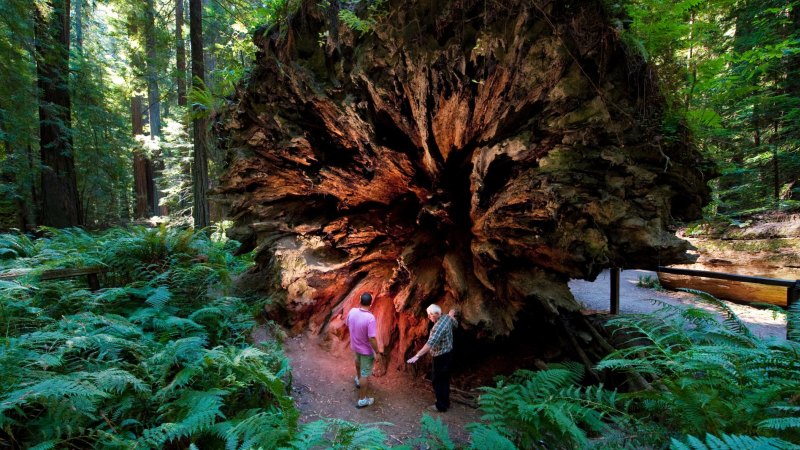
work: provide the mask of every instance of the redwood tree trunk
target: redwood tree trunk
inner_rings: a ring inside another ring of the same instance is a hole
[[[192,106],[195,113],[193,121],[193,163],[192,168],[193,190],[193,209],[194,227],[199,228],[206,228],[210,223],[207,193],[208,183],[207,148],[207,131],[208,119],[205,113],[198,114],[197,107]],[[203,47],[202,18],[202,0],[190,0],[190,29],[192,84],[196,89],[202,89],[205,78]]]
[[[155,11],[154,0],[146,0],[145,11],[145,41],[147,65],[148,107],[148,113],[151,139],[160,136],[161,130],[160,94],[158,80],[157,53],[155,30]]]
[[[176,69],[177,101],[179,106],[186,106],[186,59],[185,44],[183,36],[184,12],[184,0],[176,0],[175,17],[176,17],[175,28],[176,52]]]
[[[259,248],[249,281],[260,288],[283,293],[283,299],[272,306],[294,330],[344,337],[343,317],[365,290],[374,293],[380,340],[391,354],[390,363],[397,367],[423,344],[429,326],[423,309],[432,302],[462,310],[463,343],[527,332],[541,333],[525,343],[549,358],[591,358],[590,350],[600,345],[566,285],[571,278],[593,279],[607,267],[640,268],[688,260],[687,245],[670,231],[673,219],[695,219],[708,199],[707,180],[714,172],[682,134],[665,136],[660,128],[662,102],[652,70],[622,44],[600,1],[510,1],[491,4],[475,0],[389,0],[371,34],[361,35],[335,23],[316,1],[308,0],[284,28],[257,31],[258,60],[250,78],[219,126],[230,159],[218,193],[228,200],[236,225],[230,234],[244,243],[243,250]],[[318,35],[330,38],[320,47]]]
[[[41,6],[34,6],[35,20],[37,78],[40,95],[39,101],[41,170],[42,225],[64,227],[82,225],[82,217],[77,187],[71,132],[71,106],[68,82],[70,35],[70,0],[51,0],[45,4],[51,10],[47,11]]]
[[[153,211],[151,207],[153,203],[153,194],[152,187],[155,183],[152,179],[152,164],[141,149],[134,150],[133,168],[134,176],[134,188],[136,199],[134,214],[134,218],[148,218],[153,215]],[[134,96],[131,101],[132,134],[136,136],[143,134],[143,100],[141,96]]]

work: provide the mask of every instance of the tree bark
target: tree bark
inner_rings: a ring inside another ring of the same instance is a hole
[[[136,200],[134,214],[134,218],[148,218],[152,216],[154,212],[151,207],[153,202],[152,186],[154,185],[152,178],[151,162],[139,147],[134,152],[133,166],[134,180],[134,188]],[[143,134],[143,100],[141,96],[133,96],[131,102],[132,134],[136,136]]]
[[[45,3],[51,9],[48,13],[39,5],[34,6],[35,22],[37,78],[40,92],[39,107],[40,129],[42,219],[41,224],[58,228],[82,225],[82,220],[74,164],[71,130],[71,112],[70,93],[68,83],[70,36],[70,0],[52,0]]]
[[[13,222],[2,220],[3,225],[7,225],[12,226],[20,230],[26,230],[28,225],[27,220],[27,209],[20,192],[21,188],[14,166],[19,167],[18,163],[12,165],[7,163],[12,159],[25,160],[24,155],[20,156],[15,156],[15,150],[10,139],[4,138],[3,143],[7,165],[0,172],[0,178],[6,185],[14,187],[11,196],[13,199],[14,213]],[[0,109],[0,133],[8,137],[9,131],[6,122],[6,112]]]
[[[199,111],[197,106],[193,104],[193,163],[192,168],[193,190],[193,209],[194,227],[199,228],[206,228],[210,223],[207,192],[208,186],[207,143],[207,131],[208,121],[206,112]],[[192,84],[195,89],[204,89],[205,71],[204,65],[202,19],[202,0],[190,0],[190,31]]]
[[[652,69],[625,49],[599,1],[534,2],[509,0],[491,4],[475,0],[389,0],[371,34],[359,35],[343,26],[332,32],[329,17],[315,1],[308,0],[283,28],[257,31],[258,59],[250,78],[218,126],[229,160],[218,194],[229,202],[236,225],[229,234],[243,243],[242,251],[259,248],[247,283],[285,295],[270,310],[293,328],[336,338],[347,335],[342,319],[364,290],[374,294],[380,341],[389,351],[391,364],[398,368],[424,341],[429,330],[424,308],[432,302],[461,309],[465,339],[474,342],[528,332],[525,342],[553,358],[585,359],[600,352],[575,346],[604,348],[592,336],[566,283],[572,278],[593,279],[606,267],[641,268],[691,259],[685,252],[689,245],[669,231],[675,219],[696,219],[710,196],[707,182],[715,171],[690,144],[685,129],[667,137],[660,128],[663,104]],[[318,35],[337,36],[319,46]]]
[[[79,55],[83,55],[83,17],[82,13],[83,5],[83,0],[74,0],[75,20],[75,36],[76,50]]]
[[[159,90],[158,77],[157,55],[154,0],[146,0],[145,17],[145,40],[147,67],[148,103],[148,112],[151,138],[160,137],[161,127],[160,94]]]
[[[176,18],[175,32],[176,48],[176,71],[177,101],[179,106],[186,106],[187,102],[186,97],[186,61],[185,42],[183,36],[184,12],[184,0],[176,0],[175,16]]]

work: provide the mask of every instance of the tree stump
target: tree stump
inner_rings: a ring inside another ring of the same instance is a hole
[[[345,5],[304,0],[298,12],[276,26],[256,32],[257,60],[249,78],[216,125],[228,152],[227,169],[215,196],[228,203],[235,225],[229,235],[256,252],[256,263],[246,281],[265,291],[284,293],[270,310],[294,330],[346,338],[343,318],[364,290],[374,294],[381,341],[390,353],[390,364],[397,367],[426,341],[429,325],[423,309],[432,302],[461,311],[461,333],[476,343],[530,331],[555,343],[542,350],[545,359],[585,358],[587,349],[597,346],[596,333],[581,332],[588,326],[566,284],[572,278],[593,279],[606,267],[634,268],[688,261],[687,244],[670,231],[673,220],[697,218],[708,199],[713,168],[691,145],[686,132],[679,124],[668,132],[656,76],[635,51],[627,48],[600,1],[565,1],[390,0],[371,13],[363,4],[354,13],[375,22],[370,33],[359,34],[341,23],[337,11]]]

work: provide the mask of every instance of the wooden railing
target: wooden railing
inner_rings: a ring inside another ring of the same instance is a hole
[[[98,274],[106,272],[105,267],[95,266],[90,267],[76,268],[56,269],[46,270],[38,274],[38,279],[43,281],[61,279],[72,278],[87,275],[87,281],[90,289],[93,291],[100,289]],[[11,280],[32,273],[34,269],[19,269],[0,274],[0,280]]]
[[[791,280],[749,276],[717,272],[674,268],[663,266],[659,266],[655,269],[658,272],[726,280],[776,286],[782,286],[787,288],[787,309],[800,298],[800,280]],[[620,268],[611,268],[610,293],[610,314],[619,314]],[[787,323],[787,337],[789,332],[789,326]]]

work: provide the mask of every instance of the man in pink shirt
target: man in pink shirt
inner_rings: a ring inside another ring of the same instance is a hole
[[[360,308],[351,308],[345,321],[350,333],[351,348],[354,352],[356,373],[355,383],[359,390],[359,395],[356,407],[361,408],[374,404],[374,398],[368,396],[368,383],[375,360],[381,356],[376,338],[377,325],[375,317],[370,311],[372,304],[372,295],[368,293],[363,293],[360,298]]]

